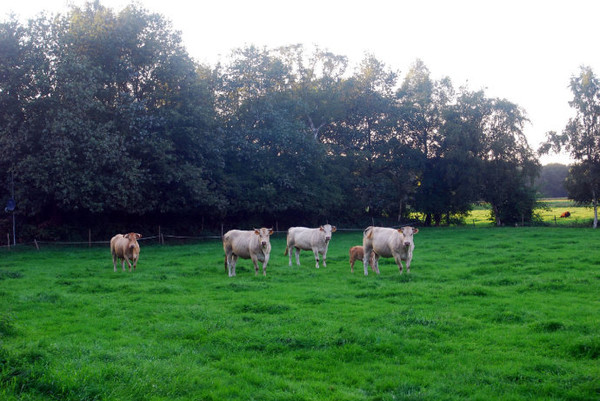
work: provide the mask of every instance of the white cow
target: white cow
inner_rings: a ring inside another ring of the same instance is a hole
[[[363,261],[364,271],[364,275],[368,275],[368,262],[373,252],[375,253],[374,259],[375,261],[375,272],[379,275],[378,261],[380,257],[394,257],[401,274],[403,269],[402,265],[402,261],[406,261],[406,267],[407,273],[410,273],[410,265],[412,258],[414,247],[413,235],[419,232],[418,228],[409,227],[405,227],[398,229],[371,226],[364,230],[363,238],[364,256]]]
[[[292,266],[292,248],[296,249],[295,250],[297,266],[300,265],[299,255],[301,250],[312,250],[314,254],[316,263],[316,268],[319,268],[319,254],[322,254],[323,266],[326,267],[326,257],[328,246],[332,236],[332,233],[336,231],[336,227],[327,224],[316,228],[294,227],[288,228],[287,240],[287,244],[284,255],[289,255],[289,266]]]
[[[225,265],[228,270],[229,278],[236,275],[235,269],[238,257],[245,259],[251,259],[254,265],[255,275],[258,275],[258,261],[263,262],[263,275],[266,276],[266,270],[270,255],[271,247],[270,240],[270,236],[273,232],[273,229],[262,228],[247,231],[237,230],[229,230],[223,237],[223,244],[225,255]]]

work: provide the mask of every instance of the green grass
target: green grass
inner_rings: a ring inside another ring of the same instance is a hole
[[[227,278],[221,244],[216,240],[192,245],[152,246],[143,244],[137,273],[113,272],[108,248],[0,251],[0,400],[511,400],[596,400],[600,398],[600,256],[598,232],[590,229],[544,228],[422,228],[415,237],[416,247],[410,275],[400,275],[391,260],[380,261],[381,275],[350,273],[348,248],[361,242],[361,233],[335,233],[330,247],[327,267],[316,270],[311,253],[301,253],[302,267],[287,267],[283,235],[275,235],[267,277],[255,277],[249,260],[239,261],[237,278]]]
[[[593,208],[577,205],[572,201],[565,198],[553,198],[549,199],[540,199],[541,203],[546,207],[534,210],[544,224],[560,226],[566,226],[591,227],[594,216]],[[465,224],[474,225],[480,227],[493,225],[493,221],[490,218],[490,207],[486,204],[476,204],[465,220]],[[568,218],[559,218],[564,211],[569,211],[572,215]]]

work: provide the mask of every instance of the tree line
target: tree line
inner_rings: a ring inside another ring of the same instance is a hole
[[[307,50],[301,44],[272,49],[250,46],[234,50],[227,61],[211,67],[194,61],[183,46],[180,35],[165,18],[133,4],[117,12],[96,1],[58,15],[42,15],[23,24],[13,19],[0,23],[0,197],[5,200],[14,194],[17,216],[29,230],[21,235],[64,236],[58,228],[79,225],[100,227],[108,232],[144,223],[199,230],[215,228],[221,224],[243,226],[335,223],[339,226],[380,220],[398,224],[418,217],[423,225],[438,225],[461,220],[474,202],[489,202],[496,225],[531,221],[537,195],[533,184],[541,165],[522,132],[528,118],[519,106],[507,100],[487,97],[484,91],[454,86],[449,78],[433,79],[425,64],[418,59],[403,76],[369,54],[351,71],[347,57],[318,48]]]

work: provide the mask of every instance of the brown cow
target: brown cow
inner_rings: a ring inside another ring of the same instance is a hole
[[[122,263],[122,271],[125,271],[124,265],[126,260],[130,273],[131,271],[132,265],[130,261],[133,261],[133,270],[135,271],[140,252],[140,248],[137,240],[143,236],[137,233],[129,233],[127,234],[118,234],[113,237],[110,242],[111,252],[113,260],[114,270],[116,273],[117,269],[117,257]]]
[[[561,218],[567,218],[571,216],[569,215],[571,215],[569,211],[565,211],[567,212],[563,212],[560,217]]]
[[[228,274],[230,278],[236,275],[235,269],[238,257],[245,259],[251,259],[254,265],[255,271],[255,275],[258,275],[258,261],[263,262],[263,275],[266,276],[266,270],[270,255],[271,247],[270,240],[270,236],[274,231],[270,228],[262,228],[247,231],[237,230],[229,230],[223,237],[223,244],[225,255],[225,265],[228,269]]]
[[[362,246],[354,246],[350,248],[349,252],[350,258],[351,272],[354,273],[354,265],[356,260],[358,260],[363,261],[364,255],[364,247]],[[369,265],[370,265],[373,272],[375,272],[374,265],[374,257],[375,253],[373,252],[371,255],[371,260],[369,261]]]
[[[399,269],[402,274],[402,261],[406,261],[406,267],[407,273],[410,273],[410,265],[412,258],[414,248],[413,235],[419,232],[418,228],[408,227],[397,229],[371,226],[364,230],[363,243],[365,257],[363,258],[364,274],[368,275],[367,263],[364,261],[370,258],[372,253],[375,252],[375,272],[379,274],[378,263],[379,257],[394,257]]]

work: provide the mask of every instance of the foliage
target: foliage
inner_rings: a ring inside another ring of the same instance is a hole
[[[309,53],[300,44],[273,49],[250,46],[234,50],[226,63],[212,67],[198,64],[186,53],[179,33],[161,16],[132,4],[117,13],[95,1],[53,17],[39,16],[24,27],[12,19],[0,25],[0,169],[8,174],[0,179],[1,198],[7,198],[13,175],[18,217],[30,226],[19,234],[39,237],[61,231],[48,226],[89,226],[102,233],[126,225],[188,226],[188,233],[205,224],[214,230],[221,225],[313,225],[335,219],[351,224],[380,218],[399,225],[413,213],[422,213],[425,225],[454,221],[467,214],[474,201],[492,202],[498,224],[532,220],[531,181],[540,168],[522,134],[525,112],[507,100],[487,98],[482,91],[456,90],[449,78],[433,79],[424,63],[418,59],[404,77],[369,54],[349,73],[347,58],[318,48]]]
[[[161,399],[300,400],[485,399],[490,400],[523,399],[535,400],[596,399],[599,390],[598,363],[600,344],[597,288],[599,251],[588,246],[595,232],[589,229],[511,228],[494,229],[421,229],[415,240],[416,247],[410,275],[400,275],[392,259],[381,260],[381,276],[350,273],[347,248],[360,242],[361,232],[335,233],[329,248],[327,268],[315,269],[311,253],[301,253],[301,267],[287,267],[284,235],[275,235],[267,277],[255,277],[249,260],[239,261],[237,278],[229,279],[224,271],[222,247],[218,240],[191,245],[161,246],[141,242],[141,260],[135,273],[113,273],[108,248],[49,248],[2,252],[0,287],[0,398],[7,400]]]
[[[569,197],[581,202],[592,202],[595,213],[593,227],[596,228],[598,223],[597,212],[599,194],[598,190],[600,166],[600,81],[591,68],[582,66],[579,75],[571,76],[570,87],[573,94],[573,100],[569,103],[575,111],[575,116],[570,119],[562,133],[548,132],[546,141],[538,151],[543,154],[552,151],[559,151],[564,148],[577,163],[570,170],[566,185]]]
[[[558,198],[567,197],[567,192],[565,188],[565,181],[567,177],[569,169],[567,165],[555,163],[542,166],[539,179],[535,182],[542,197],[551,198]]]

